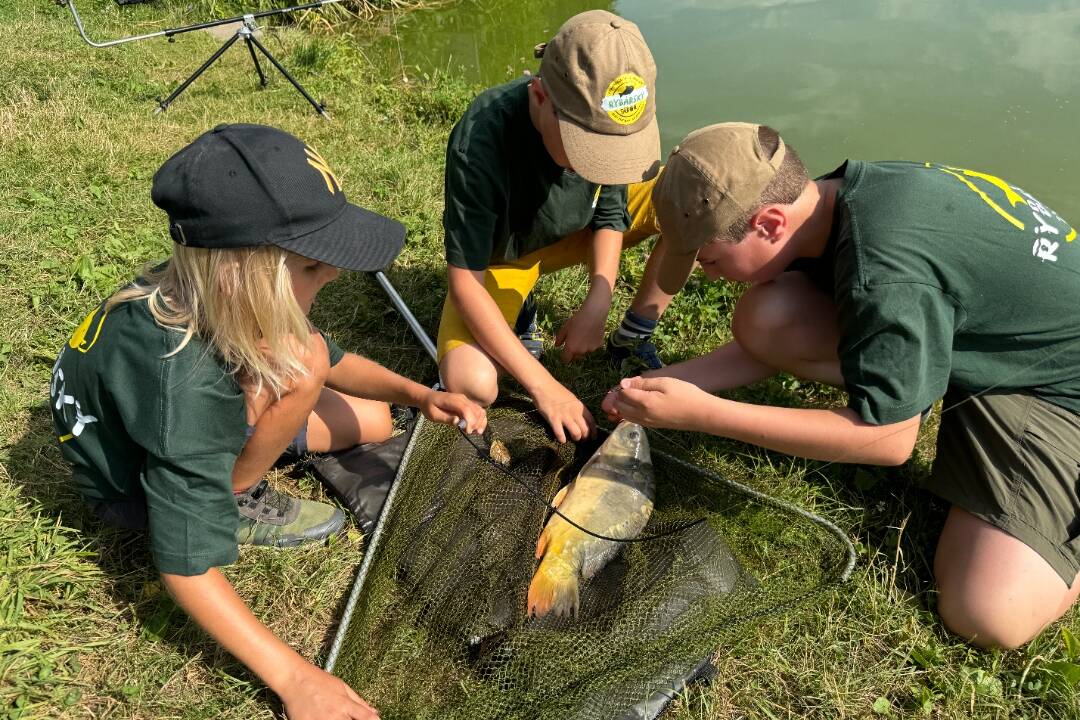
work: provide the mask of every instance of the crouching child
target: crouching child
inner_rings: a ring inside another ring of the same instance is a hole
[[[1080,593],[1080,368],[1080,245],[1075,228],[1030,193],[988,173],[933,163],[847,161],[825,176],[812,181],[794,150],[770,127],[726,122],[691,133],[674,152],[652,195],[660,225],[673,248],[664,258],[658,282],[668,293],[678,291],[697,262],[707,277],[751,283],[731,317],[733,341],[702,357],[626,381],[603,402],[606,412],[653,426],[703,431],[795,455],[828,461],[899,465],[910,457],[925,413],[944,396],[935,462],[926,487],[952,505],[934,556],[939,612],[949,629],[979,645],[1011,648],[1024,644],[1073,605]],[[710,393],[759,381],[781,371],[844,389],[849,397],[845,408],[795,409],[738,403]]]
[[[198,624],[280,696],[290,719],[373,718],[378,714],[342,682],[302,658],[255,617],[218,569],[237,560],[239,544],[287,547],[326,539],[345,525],[341,511],[327,504],[292,498],[269,487],[263,476],[284,452],[330,451],[387,439],[393,431],[388,402],[419,407],[428,419],[484,430],[485,411],[464,396],[433,391],[341,348],[311,325],[307,316],[317,292],[343,268],[366,272],[388,266],[403,245],[402,225],[347,202],[332,170],[314,150],[286,132],[258,125],[229,125],[208,131],[168,160],[154,176],[152,200],[167,213],[174,245],[171,257],[112,296],[83,320],[55,362],[51,391],[53,419],[64,458],[73,464],[73,480],[95,516],[111,525],[148,532],[154,562],[169,593]]]

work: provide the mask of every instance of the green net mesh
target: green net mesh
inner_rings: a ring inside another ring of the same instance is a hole
[[[599,443],[556,444],[532,405],[513,400],[489,411],[489,428],[481,447],[498,438],[510,451],[509,478],[453,427],[420,421],[356,583],[328,665],[387,718],[519,718],[598,719],[656,716],[672,688],[702,666],[742,622],[785,606],[850,572],[850,545],[835,527],[670,456],[652,447],[657,490],[655,510],[644,533],[652,536],[705,516],[708,521],[658,539],[626,546],[598,575],[582,583],[580,612],[576,618],[526,618],[526,592],[537,564],[533,551],[549,510],[533,494],[549,499],[572,478]]]

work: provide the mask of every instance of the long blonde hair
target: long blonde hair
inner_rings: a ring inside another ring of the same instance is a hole
[[[278,398],[286,391],[291,381],[307,372],[300,353],[308,347],[309,324],[294,295],[290,272],[286,265],[287,251],[274,246],[230,249],[193,248],[176,244],[171,259],[164,266],[146,271],[136,283],[115,293],[106,303],[106,311],[123,302],[145,300],[152,315],[161,326],[175,330],[182,335],[180,342],[166,357],[177,354],[196,336],[216,350],[228,370],[256,392],[266,388]]]

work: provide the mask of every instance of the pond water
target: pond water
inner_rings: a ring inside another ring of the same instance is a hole
[[[660,69],[657,85],[658,113],[665,153],[690,130],[714,122],[741,120],[766,123],[778,129],[801,154],[812,173],[825,173],[846,158],[934,161],[991,172],[1027,189],[1076,224],[1080,223],[1080,114],[1080,4],[1074,0],[953,0],[619,0],[607,3],[584,0],[458,0],[443,7],[400,15],[394,30],[374,40],[372,51],[397,71],[413,75],[447,73],[490,86],[537,68],[532,46],[549,38],[567,17],[589,8],[606,8],[639,24]]]

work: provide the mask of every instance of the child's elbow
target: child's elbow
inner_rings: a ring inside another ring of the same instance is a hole
[[[876,463],[883,466],[898,466],[902,465],[908,461],[912,455],[913,447],[896,447],[887,450]]]
[[[901,466],[909,460],[913,452],[920,425],[916,422],[908,427],[898,429],[894,426],[883,426],[891,428],[888,434],[884,436],[880,442],[876,453],[875,463],[884,466]]]

